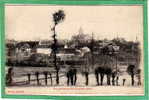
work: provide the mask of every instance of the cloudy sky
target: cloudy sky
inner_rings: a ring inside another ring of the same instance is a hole
[[[64,21],[57,26],[56,30],[59,39],[70,39],[72,35],[78,34],[79,32],[80,27],[81,27],[84,33],[90,35],[94,33],[95,38],[100,39],[105,39],[103,38],[112,39],[118,36],[118,37],[122,37],[126,39],[127,40],[136,40],[137,36],[138,40],[142,40],[143,38],[143,7],[141,6],[136,5],[128,6],[67,6],[35,5],[6,5],[5,8],[5,27],[6,37],[7,39],[24,40],[51,39],[52,32],[49,28],[53,26],[52,15],[53,13],[60,9],[64,10],[66,17]]]

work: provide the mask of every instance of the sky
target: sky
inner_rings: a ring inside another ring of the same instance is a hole
[[[56,31],[58,39],[71,39],[72,35],[77,35],[79,32],[80,28],[82,28],[84,34],[88,34],[90,35],[90,37],[93,32],[96,39],[105,39],[103,38],[112,39],[117,37],[121,37],[132,41],[136,40],[136,36],[138,40],[143,40],[143,8],[141,5],[117,6],[119,5],[111,6],[104,5],[94,6],[72,6],[40,5],[6,5],[5,8],[5,27],[6,37],[7,39],[22,40],[50,40],[53,33],[50,28],[51,28],[53,27],[53,23],[52,14],[60,9],[64,10],[65,16],[66,16],[64,21],[60,23],[56,26]]]

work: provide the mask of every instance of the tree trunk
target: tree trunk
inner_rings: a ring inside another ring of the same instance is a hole
[[[53,54],[54,52],[54,64],[56,71],[56,83],[58,86],[59,82],[59,69],[57,65],[57,58],[56,54],[57,48],[57,42],[55,30],[56,24],[53,28],[54,33],[53,37],[54,41]]]
[[[58,86],[59,82],[59,70],[56,70],[56,83]]]
[[[51,86],[53,85],[52,76],[51,72],[50,74]]]

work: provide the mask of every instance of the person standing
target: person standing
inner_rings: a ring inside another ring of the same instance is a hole
[[[116,72],[113,72],[112,75],[112,85],[115,86],[115,82]]]
[[[71,84],[72,86],[74,83],[74,74],[73,69],[70,69],[69,75]]]
[[[88,85],[88,78],[89,72],[85,72],[85,73],[86,85]]]
[[[73,85],[76,85],[77,77],[77,69],[73,69],[73,77],[74,81]]]
[[[138,68],[137,73],[136,75],[138,80],[137,84],[140,85],[141,85],[141,69],[139,69]]]
[[[99,73],[97,67],[95,70],[95,76],[97,84],[98,87],[99,84],[99,74],[98,76]]]
[[[14,73],[13,72],[13,68],[12,67],[8,69],[8,73],[6,75],[6,85],[10,86],[10,84],[11,86],[13,82],[13,78],[12,77]]]
[[[67,81],[67,86],[69,86],[70,79],[69,72],[66,73]]]
[[[116,79],[116,84],[118,87],[119,83],[119,76],[117,76]]]
[[[123,82],[123,87],[125,84],[126,79],[124,77]]]

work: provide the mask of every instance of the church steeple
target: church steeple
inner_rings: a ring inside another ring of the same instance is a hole
[[[83,34],[84,33],[82,27],[80,27],[79,32],[79,34]]]

